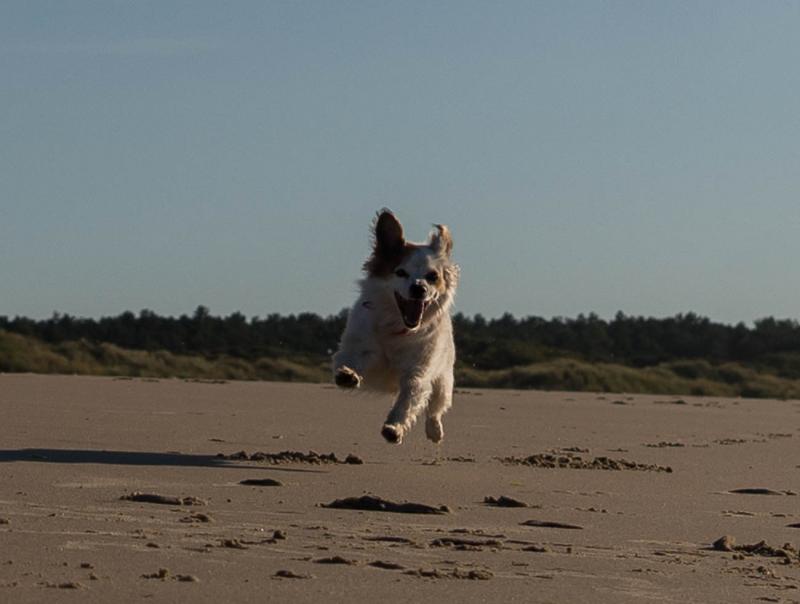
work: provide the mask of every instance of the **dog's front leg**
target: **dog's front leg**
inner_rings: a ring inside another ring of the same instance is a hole
[[[358,388],[363,380],[363,375],[366,368],[372,355],[369,350],[364,350],[351,352],[346,349],[342,349],[334,357],[334,380],[337,386],[344,388]]]
[[[400,444],[406,432],[411,428],[417,417],[427,403],[431,393],[431,386],[429,382],[414,376],[413,378],[400,378],[401,386],[395,402],[382,429],[382,435],[390,443]]]
[[[371,308],[362,302],[358,302],[349,313],[347,324],[338,350],[333,358],[333,371],[335,384],[343,388],[358,388],[361,384],[365,371],[373,361],[378,347],[373,334]]]
[[[374,355],[371,350],[369,341],[365,338],[352,334],[345,334],[340,348],[333,358],[334,380],[339,387],[346,388],[356,388],[360,386],[366,369]]]

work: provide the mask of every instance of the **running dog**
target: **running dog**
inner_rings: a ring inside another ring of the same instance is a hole
[[[400,444],[422,410],[426,411],[426,436],[435,443],[441,442],[444,435],[441,419],[453,402],[455,349],[450,314],[460,270],[451,260],[453,243],[449,228],[437,224],[426,243],[414,243],[406,241],[401,223],[390,210],[384,209],[378,215],[373,225],[374,244],[372,253],[363,266],[366,277],[360,281],[360,295],[350,311],[338,351],[333,357],[334,380],[337,386],[347,389],[363,388],[393,393],[396,398],[380,433],[390,443]]]

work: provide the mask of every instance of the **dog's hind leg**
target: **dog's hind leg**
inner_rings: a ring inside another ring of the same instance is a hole
[[[452,405],[453,387],[454,382],[452,373],[447,373],[437,378],[433,383],[433,387],[429,403],[427,409],[427,415],[425,428],[427,438],[433,442],[438,444],[442,441],[444,434],[441,418]]]
[[[430,398],[431,392],[431,387],[429,382],[416,378],[402,379],[399,393],[382,429],[382,435],[390,443],[400,444],[404,436],[412,426]]]

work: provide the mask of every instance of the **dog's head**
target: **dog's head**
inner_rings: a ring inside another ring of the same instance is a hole
[[[400,318],[407,329],[415,330],[428,318],[434,316],[449,305],[456,286],[458,270],[451,260],[453,242],[449,229],[443,225],[437,225],[426,243],[413,243],[406,241],[401,224],[391,211],[384,209],[378,215],[374,225],[374,250],[364,267],[370,278],[378,279],[384,292],[393,296]]]

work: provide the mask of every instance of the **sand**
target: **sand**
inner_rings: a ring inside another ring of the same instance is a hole
[[[393,602],[420,601],[502,602],[800,602],[800,441],[800,401],[472,390],[460,390],[445,423],[445,443],[438,448],[426,442],[418,425],[401,446],[386,445],[379,432],[389,401],[318,385],[0,375],[0,602],[76,601],[97,602],[157,601]]]

